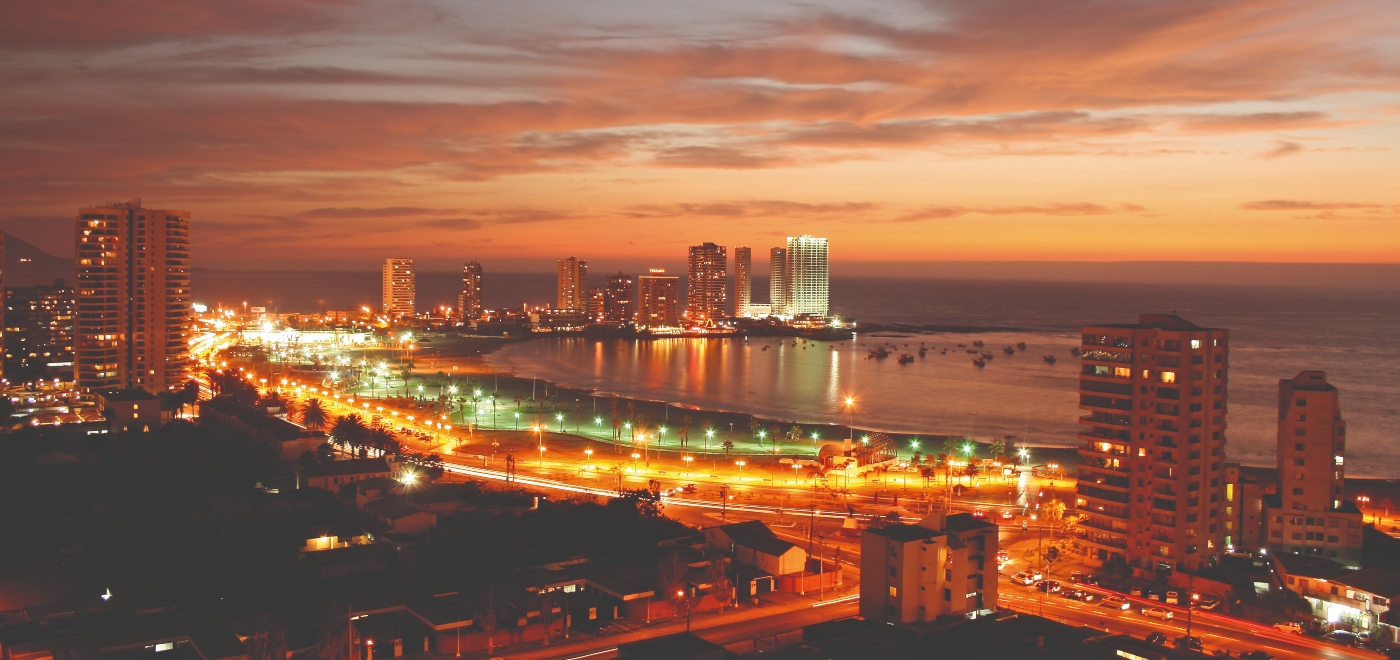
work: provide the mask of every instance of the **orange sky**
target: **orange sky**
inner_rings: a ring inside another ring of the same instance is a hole
[[[598,263],[681,259],[685,246],[705,241],[765,248],[799,232],[828,236],[834,262],[957,260],[1184,260],[1400,262],[1400,5],[1393,1],[1137,0],[1066,2],[977,0],[657,3],[637,1],[458,3],[94,0],[52,0],[15,6],[0,27],[0,191],[14,223],[68,222],[77,206],[132,197],[195,214],[196,259],[204,267],[365,268],[389,256],[413,257],[426,269],[447,269],[469,258],[503,270],[544,269],[571,253]]]

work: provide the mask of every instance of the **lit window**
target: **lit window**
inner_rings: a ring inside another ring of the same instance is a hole
[[[890,597],[897,597],[897,587],[893,586],[889,586],[889,593]]]
[[[1175,372],[1167,371],[1163,371],[1160,375],[1161,382],[1166,383],[1176,383],[1176,376]]]
[[[1190,341],[1190,345],[1192,349],[1197,349],[1201,348],[1202,344],[1201,340],[1194,339]]]

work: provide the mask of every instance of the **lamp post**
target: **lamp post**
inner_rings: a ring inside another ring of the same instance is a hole
[[[705,433],[706,438],[706,442],[705,447],[707,451],[709,446],[709,445],[714,435],[714,429],[707,429]]]
[[[540,468],[543,469],[543,455],[546,451],[546,447],[541,444],[538,449],[539,449],[540,463]]]
[[[1197,593],[1192,593],[1187,602],[1188,615],[1186,629],[1185,633],[1187,645],[1189,646],[1191,634],[1192,622],[1192,614],[1196,604],[1200,600],[1200,595]]]
[[[1356,498],[1358,503],[1358,508],[1362,509],[1363,515],[1363,523],[1364,521],[1364,510],[1367,506],[1371,500],[1368,496],[1362,495]],[[1374,521],[1379,524],[1378,518]],[[1373,518],[1375,515],[1373,512]]]
[[[640,457],[640,454],[634,452],[630,455],[634,463],[634,473],[636,473],[638,469],[637,466],[637,461]]]
[[[695,457],[687,455],[683,457],[682,461],[683,460],[686,466],[687,474],[688,475],[691,464]]]
[[[851,396],[847,396],[844,401],[848,415],[848,438],[854,439],[853,422],[853,407],[855,402],[855,398]]]
[[[739,481],[742,482],[743,480],[743,469],[747,462],[740,460],[735,462],[739,466],[740,474]]]
[[[593,452],[592,448],[588,449],[585,449],[586,460],[591,464],[591,459]]]

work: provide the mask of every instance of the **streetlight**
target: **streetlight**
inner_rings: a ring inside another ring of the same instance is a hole
[[[634,473],[636,473],[638,469],[637,466],[637,461],[640,457],[640,454],[634,452],[630,455],[634,463]]]
[[[602,418],[600,417],[595,417],[595,424],[598,428],[597,432],[601,435],[601,430]]]
[[[585,449],[586,460],[591,464],[591,457],[594,452],[590,447],[589,449]]]
[[[687,455],[682,458],[686,466],[687,472],[690,468],[694,457]]]
[[[706,444],[705,446],[707,450],[710,442],[713,438],[714,434],[714,429],[707,429],[705,434],[706,436]]]
[[[667,430],[665,426],[660,426],[658,430],[659,430],[659,437],[658,446],[664,443],[664,437]]]
[[[1197,593],[1192,593],[1187,603],[1188,616],[1185,635],[1187,644],[1189,647],[1190,642],[1192,622],[1192,613],[1197,603],[1200,599],[1200,595]]]
[[[798,472],[800,468],[800,464],[796,462],[793,463],[794,473],[794,483],[797,483],[799,481],[799,477]]]
[[[747,462],[740,460],[736,462],[740,470],[740,475],[739,479],[742,483],[743,477],[743,469]]]
[[[540,464],[541,470],[543,467],[543,455],[547,448],[541,444],[538,449],[539,449],[540,459]]]
[[[847,396],[844,401],[848,415],[848,437],[854,438],[853,423],[853,406],[855,402],[855,398],[851,396]]]

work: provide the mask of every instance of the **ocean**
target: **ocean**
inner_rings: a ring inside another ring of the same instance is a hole
[[[974,434],[981,439],[1011,435],[1037,445],[1077,446],[1077,363],[1068,352],[1084,323],[1132,323],[1140,312],[1173,312],[1199,325],[1228,328],[1232,331],[1228,448],[1232,459],[1250,465],[1273,466],[1278,380],[1308,369],[1322,369],[1341,391],[1343,415],[1348,423],[1348,475],[1400,478],[1400,446],[1395,436],[1400,403],[1400,332],[1400,291],[1294,287],[1117,284],[835,277],[831,291],[833,313],[862,322],[1005,328],[978,334],[924,333],[861,333],[844,342],[785,342],[775,338],[634,341],[554,338],[512,344],[487,357],[493,366],[574,386],[675,403],[836,425],[847,423],[840,401],[850,391],[857,397],[856,426],[902,434]],[[194,276],[197,302],[265,306],[283,311],[343,309],[376,302],[380,285],[378,273],[238,273],[203,271]],[[496,308],[552,302],[554,274],[486,274],[485,305]],[[419,304],[453,304],[459,281],[454,273],[419,273]],[[921,342],[936,349],[907,365],[864,358],[872,343],[896,344],[890,351],[915,354]],[[985,369],[975,369],[961,345],[980,339],[996,357]],[[999,349],[1024,340],[1029,349],[1007,357]],[[759,281],[754,299],[767,299],[763,282]],[[1051,354],[1059,358],[1053,367],[1042,359]]]

